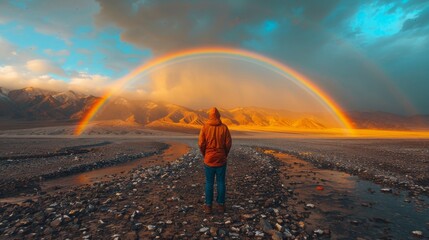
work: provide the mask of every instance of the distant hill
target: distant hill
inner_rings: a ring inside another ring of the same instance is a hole
[[[0,117],[8,119],[16,119],[32,121],[33,120],[77,120],[81,118],[86,110],[93,104],[97,97],[78,94],[71,91],[63,92],[57,92],[31,87],[15,90],[7,90],[3,88],[0,88]]]
[[[72,91],[58,92],[30,87],[21,89],[11,90],[0,87],[0,120],[5,121],[21,120],[26,121],[79,121],[99,97],[83,94]],[[175,104],[148,100],[132,100],[121,97],[117,97],[110,100],[95,116],[95,120],[102,121],[106,124],[133,125],[145,126],[149,128],[163,129],[170,128],[195,128],[201,126],[207,119],[207,109],[195,110]],[[279,110],[255,107],[241,107],[232,109],[220,109],[223,122],[231,126],[270,127],[301,129],[326,129],[328,125],[318,115],[293,112],[285,110]],[[416,129],[429,129],[429,116],[420,115],[416,116],[403,116],[395,114],[382,112],[350,112],[348,115],[356,128],[373,129],[393,129],[397,130]]]
[[[199,110],[195,110],[185,107],[169,103],[156,102],[148,100],[132,101],[121,97],[112,100],[108,106],[99,112],[95,119],[100,120],[107,120],[120,119],[125,120],[132,117],[135,122],[154,128],[180,127],[201,126],[207,119],[207,109]],[[225,109],[220,109],[223,123],[233,126],[274,127],[304,128],[309,129],[324,129],[325,127],[322,123],[306,118],[304,114],[299,114],[286,111],[260,108],[251,107],[237,108],[229,110]]]

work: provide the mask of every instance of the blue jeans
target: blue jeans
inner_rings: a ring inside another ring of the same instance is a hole
[[[216,202],[219,204],[224,204],[225,202],[226,185],[225,183],[226,167],[226,163],[225,165],[218,167],[210,167],[204,164],[205,168],[206,183],[205,188],[205,204],[208,205],[212,205],[213,200],[214,182],[215,177],[216,177],[217,189],[217,195]]]

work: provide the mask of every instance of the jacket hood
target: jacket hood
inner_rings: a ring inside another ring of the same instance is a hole
[[[209,119],[207,121],[208,124],[214,126],[222,124],[220,117],[220,114],[217,108],[213,107],[208,111]]]

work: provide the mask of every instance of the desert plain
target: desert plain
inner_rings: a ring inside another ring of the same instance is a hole
[[[110,127],[103,125],[92,126],[88,132],[78,137],[72,135],[74,125],[4,130],[0,132],[0,195],[0,238],[5,239],[263,239],[398,239],[427,238],[429,226],[428,196],[429,190],[429,139],[415,137],[408,138],[348,137],[292,132],[233,131],[233,148],[228,160],[227,181],[227,211],[223,214],[215,212],[211,215],[204,214],[201,207],[204,202],[204,179],[202,158],[197,145],[198,130],[194,129],[170,132],[129,126]]]

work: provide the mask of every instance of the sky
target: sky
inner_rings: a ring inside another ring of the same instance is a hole
[[[0,86],[12,88],[32,86],[50,89],[70,89],[99,95],[116,80],[150,59],[178,50],[209,45],[225,46],[249,50],[279,61],[306,75],[318,86],[323,89],[346,111],[384,111],[408,115],[429,113],[429,2],[418,0],[398,0],[296,1],[270,0],[264,1],[220,0],[216,1],[140,0],[117,1],[113,0],[0,0]],[[182,66],[171,66],[154,73],[144,79],[145,83],[138,82],[134,84],[137,92],[169,101],[176,99],[165,83],[174,82],[173,86],[189,89],[180,103],[191,105],[204,102],[206,89],[242,89],[243,97],[238,101],[231,99],[235,91],[228,91],[224,98],[233,105],[257,105],[258,101],[270,106],[271,91],[280,96],[279,84],[269,80],[279,78],[263,69],[257,74],[254,66],[240,64],[236,69],[219,73],[213,70],[213,62],[206,61],[202,63],[190,62]],[[293,95],[292,87],[282,86],[287,94]],[[215,104],[216,92],[206,104]],[[216,64],[236,64],[230,59]],[[255,94],[259,89],[266,94]],[[272,102],[285,101],[278,98]]]

